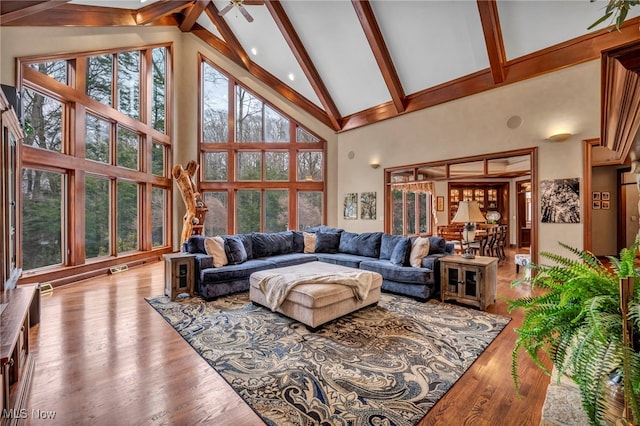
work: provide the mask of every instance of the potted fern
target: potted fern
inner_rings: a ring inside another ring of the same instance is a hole
[[[559,243],[574,256],[568,257],[546,252],[541,253],[542,257],[554,261],[552,265],[528,265],[534,272],[532,277],[514,281],[513,286],[528,283],[540,289],[537,295],[507,301],[509,305],[509,313],[522,308],[524,316],[522,326],[515,330],[518,335],[512,357],[512,374],[517,390],[519,382],[518,362],[522,348],[540,368],[550,374],[543,361],[545,354],[550,358],[560,377],[566,373],[578,386],[582,396],[582,405],[592,424],[602,424],[608,407],[606,401],[606,382],[613,376],[620,378],[624,397],[624,409],[620,417],[627,420],[640,420],[639,400],[640,390],[640,354],[635,349],[640,330],[640,272],[635,266],[635,255],[638,251],[638,241],[632,247],[622,250],[619,258],[611,257],[609,266],[605,265],[591,253]],[[630,301],[621,306],[621,282],[631,283],[631,295],[622,297]],[[635,332],[636,341],[629,337],[628,331]]]

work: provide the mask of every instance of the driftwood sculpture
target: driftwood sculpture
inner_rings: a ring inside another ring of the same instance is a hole
[[[204,203],[200,193],[198,192],[195,180],[195,176],[199,166],[194,160],[190,160],[187,164],[186,168],[179,164],[173,167],[172,173],[182,196],[185,206],[186,211],[183,220],[183,227],[181,235],[181,242],[185,241],[192,235],[196,235],[201,234],[204,222],[204,216],[208,210]]]

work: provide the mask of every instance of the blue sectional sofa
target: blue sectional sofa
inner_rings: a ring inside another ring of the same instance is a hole
[[[224,236],[224,247],[230,263],[220,267],[214,267],[213,257],[206,253],[205,236],[191,236],[183,245],[183,251],[195,255],[195,292],[206,299],[237,292],[250,290],[249,276],[256,271],[319,261],[377,272],[383,276],[382,290],[413,297],[424,301],[438,295],[440,290],[438,258],[453,253],[453,245],[440,237],[429,237],[430,245],[428,254],[422,259],[420,268],[408,265],[412,239],[378,232],[357,234],[325,226],[320,226],[304,231],[315,234],[315,246],[311,253],[305,253],[303,231],[286,231],[275,233],[255,233]]]

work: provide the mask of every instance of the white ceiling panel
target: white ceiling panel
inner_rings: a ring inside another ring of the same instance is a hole
[[[531,1],[498,0],[497,4],[507,60],[511,60],[583,35],[596,30],[604,28],[613,23],[607,21],[590,31],[586,28],[603,16],[607,1],[603,0],[592,2],[580,0],[557,0],[547,1],[543,0]],[[628,18],[640,16],[640,7],[633,7],[630,12]]]
[[[250,24],[235,7],[223,16],[224,18],[250,58],[254,62],[312,102],[321,107],[322,106],[316,94],[269,12],[265,6],[246,6],[246,9],[254,19]],[[215,0],[214,4],[220,10],[227,5],[228,1]]]
[[[73,0],[69,2],[73,4],[78,4],[92,6],[98,6],[115,8],[132,9],[139,9],[160,0],[149,0],[142,2],[139,0]]]
[[[211,33],[215,35],[217,37],[223,40],[222,36],[221,35],[206,13],[202,13],[198,18],[196,22]]]
[[[489,67],[489,62],[477,5],[475,1],[383,1],[377,0],[372,2],[375,15],[406,93],[410,94]]]
[[[390,100],[390,95],[354,10],[350,1],[286,1],[282,4],[293,25],[341,114],[347,115],[361,111]]]

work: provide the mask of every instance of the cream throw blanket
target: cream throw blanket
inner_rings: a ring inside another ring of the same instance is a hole
[[[275,312],[285,300],[291,290],[295,287],[302,284],[337,284],[347,286],[351,288],[355,299],[359,301],[366,299],[371,286],[373,277],[371,273],[367,271],[355,271],[351,272],[346,272],[318,274],[280,273],[274,272],[269,274],[262,278],[258,285],[260,289],[265,295],[270,309]]]

